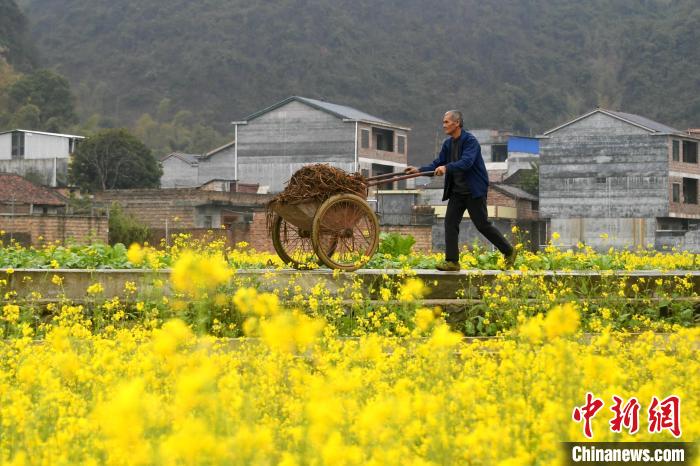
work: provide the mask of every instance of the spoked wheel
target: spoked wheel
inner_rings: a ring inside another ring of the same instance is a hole
[[[317,260],[312,243],[311,232],[302,230],[287,222],[281,216],[276,215],[273,222],[272,235],[273,246],[279,257],[287,264],[295,268],[305,268],[309,261],[315,262]]]
[[[379,237],[379,224],[376,216],[364,199],[356,195],[350,194],[338,194],[327,199],[319,208],[314,217],[312,233],[312,243],[315,251],[320,260],[330,268],[353,271],[365,265],[377,250]]]

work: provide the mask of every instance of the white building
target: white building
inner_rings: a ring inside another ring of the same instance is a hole
[[[16,173],[46,185],[57,186],[59,181],[65,182],[70,155],[75,151],[77,145],[84,137],[75,135],[51,133],[17,129],[0,133],[0,172]]]

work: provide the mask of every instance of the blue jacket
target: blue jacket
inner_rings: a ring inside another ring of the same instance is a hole
[[[465,177],[472,197],[477,198],[486,196],[489,184],[488,175],[482,155],[480,145],[476,138],[469,132],[462,130],[459,138],[462,146],[461,156],[459,160],[453,162],[449,162],[452,146],[452,138],[449,137],[444,141],[438,157],[430,164],[420,167],[420,172],[434,171],[438,166],[447,165],[447,172],[453,174],[453,176],[461,176]],[[443,201],[448,199],[450,195],[450,186],[448,186],[448,177],[445,175],[445,185],[443,195]]]

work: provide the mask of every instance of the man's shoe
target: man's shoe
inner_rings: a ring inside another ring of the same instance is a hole
[[[459,263],[450,261],[445,261],[436,265],[436,269],[442,271],[459,271],[460,267]]]
[[[505,259],[505,268],[510,269],[514,268],[515,261],[517,257],[518,253],[516,249],[513,249],[513,250],[511,254],[506,256]]]

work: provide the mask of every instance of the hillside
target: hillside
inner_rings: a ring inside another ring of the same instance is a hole
[[[0,60],[9,64],[16,69],[25,70],[30,69],[33,65],[35,61],[35,51],[31,44],[28,32],[28,28],[27,19],[17,5],[14,0],[0,0]]]
[[[83,119],[96,112],[130,125],[143,113],[155,114],[164,98],[170,100],[171,111],[191,110],[193,120],[228,132],[228,123],[290,95],[303,95],[353,106],[412,127],[410,155],[413,163],[431,158],[444,109],[463,108],[468,126],[510,128],[527,133],[541,131],[597,105],[639,113],[681,128],[700,125],[700,15],[696,0],[665,0],[625,1],[531,0],[397,1],[280,0],[275,2],[158,0],[24,0],[20,2],[28,19],[44,65],[52,67],[70,79]]]

